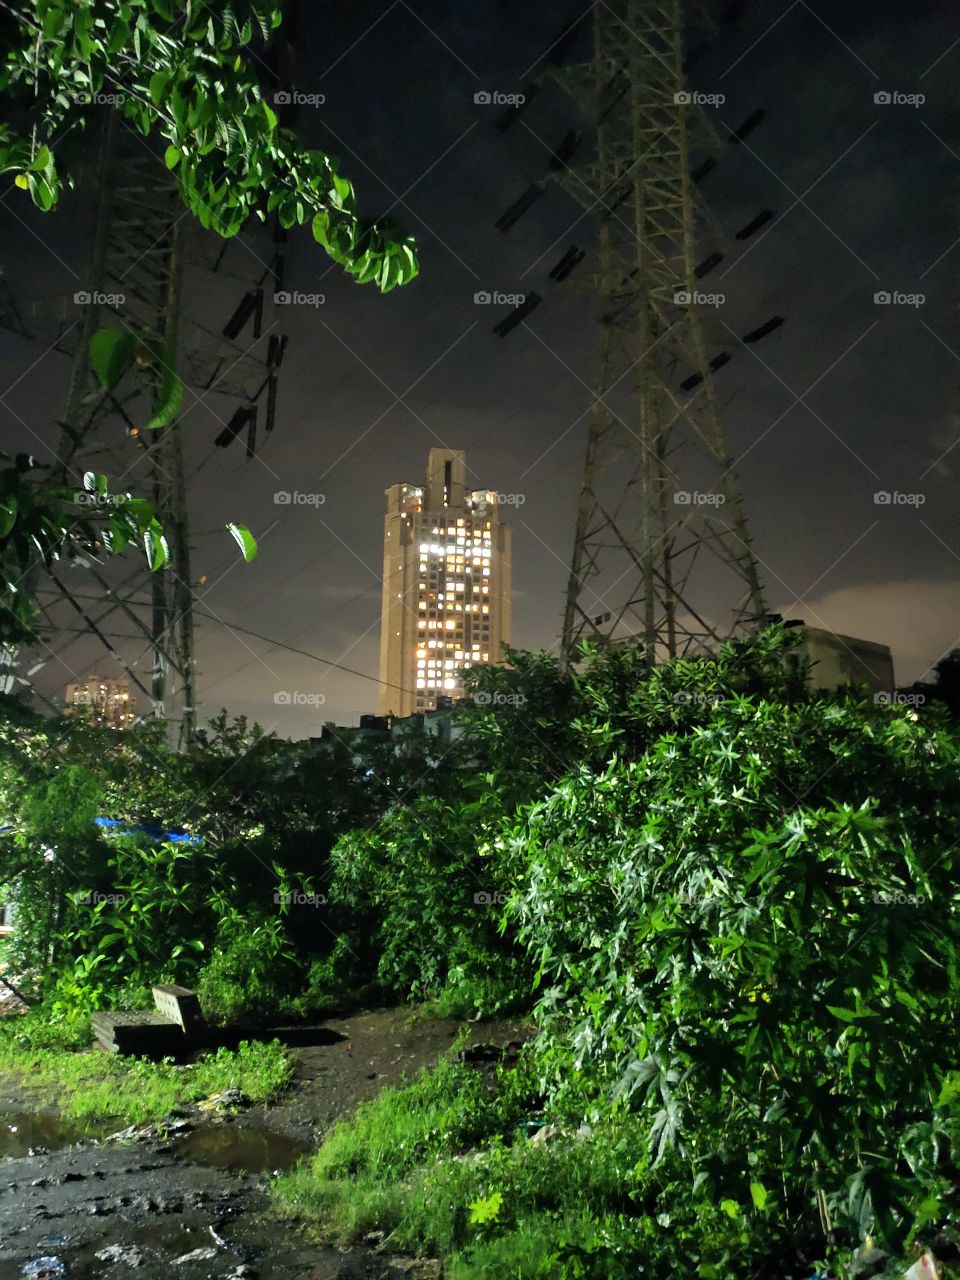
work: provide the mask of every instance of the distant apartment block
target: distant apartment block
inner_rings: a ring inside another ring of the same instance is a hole
[[[386,491],[380,657],[380,715],[405,716],[437,708],[437,698],[458,698],[463,692],[457,669],[500,661],[503,645],[510,643],[511,530],[500,522],[500,505],[495,491],[467,489],[465,455],[462,450],[430,449],[425,486],[398,483]]]
[[[895,688],[893,659],[890,648],[884,644],[810,626],[803,626],[801,632],[803,639],[803,653],[812,662],[809,681],[814,689],[832,690],[849,685],[864,685],[870,693],[892,692]]]
[[[92,675],[83,680],[70,683],[67,687],[65,698],[68,713],[81,714],[95,725],[120,730],[127,728],[135,718],[135,699],[127,678],[111,678],[98,675]]]

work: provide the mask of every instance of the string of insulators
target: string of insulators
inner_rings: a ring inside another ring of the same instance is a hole
[[[494,123],[499,132],[506,132],[527,108],[542,86],[542,79],[538,77],[527,82],[522,86],[518,102],[509,105]],[[556,66],[561,64],[576,34],[576,30],[586,15],[585,11],[578,16],[567,20],[559,35],[546,54],[545,61],[548,65]]]
[[[526,297],[523,303],[517,306],[493,328],[493,332],[502,338],[522,322],[542,301],[541,296],[533,292]]]
[[[549,278],[559,283],[568,277],[572,270],[586,257],[586,251],[575,245],[569,248],[549,273]]]
[[[721,251],[716,251],[712,253],[698,265],[694,268],[694,277],[699,280],[705,276],[723,261],[725,256]]]
[[[744,344],[752,344],[760,340],[781,327],[786,322],[782,316],[774,316],[762,325],[741,337],[740,341]],[[716,371],[723,367],[731,361],[732,355],[726,352],[721,352],[709,362],[711,370]],[[680,385],[683,391],[690,391],[702,383],[704,379],[702,374],[696,373],[684,380]]]
[[[567,163],[577,149],[581,140],[581,134],[576,130],[569,130],[551,155],[549,163],[549,169],[554,172],[560,171],[567,167]]]
[[[523,194],[505,212],[495,223],[495,228],[501,232],[506,231],[518,221],[544,192],[546,186],[541,182],[535,182],[529,186]]]
[[[251,414],[255,414],[255,407],[248,405],[242,405],[236,409],[230,420],[216,438],[214,442],[216,447],[226,447],[239,435],[243,428],[249,421]]]
[[[774,216],[774,212],[769,209],[765,209],[752,220],[736,234],[735,238],[742,241],[747,239],[763,226],[772,220]]]
[[[222,332],[222,336],[230,340],[236,339],[252,315],[257,311],[259,294],[262,308],[262,290],[246,292],[233,314],[224,326]]]
[[[755,130],[768,114],[768,110],[764,108],[758,108],[749,115],[737,129],[728,131],[726,140],[729,145],[738,145]],[[691,171],[691,181],[695,184],[699,184],[711,172],[717,167],[718,162],[717,158],[711,156],[704,160]]]

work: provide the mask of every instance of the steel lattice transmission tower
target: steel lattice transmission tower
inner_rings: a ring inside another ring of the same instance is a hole
[[[107,316],[100,298],[117,297],[108,310],[114,326],[165,344],[168,351],[177,353],[184,252],[184,217],[174,180],[164,173],[146,141],[134,134],[112,113],[105,122],[98,173],[100,187],[95,236],[89,271],[91,285],[72,359],[72,368],[58,456],[66,478],[85,469],[102,469],[115,478],[127,476],[152,501],[169,537],[173,558],[172,571],[150,574],[151,624],[144,626],[136,609],[125,607],[128,620],[139,626],[153,647],[150,698],[156,715],[165,715],[170,675],[177,674],[182,702],[181,734],[188,739],[192,732],[195,697],[189,534],[185,495],[181,426],[178,419],[160,430],[141,433],[130,402],[142,401],[142,387],[127,386],[127,398],[105,392],[94,380],[87,358],[90,338]],[[118,416],[112,431],[105,430],[107,416]]]
[[[691,653],[760,624],[765,616],[761,586],[729,445],[718,413],[709,342],[698,306],[689,302],[697,290],[699,209],[690,153],[717,145],[685,84],[681,0],[606,0],[596,6],[594,63],[566,68],[555,74],[595,127],[595,157],[559,176],[567,191],[600,217],[598,292],[602,337],[599,373],[592,407],[563,621],[562,655],[567,662],[579,640],[641,638],[651,661]]]
[[[52,587],[37,585],[36,595],[49,636],[59,638],[69,632],[96,637],[144,696],[154,716],[166,720],[179,711],[179,745],[189,744],[197,721],[190,521],[180,418],[157,430],[144,430],[160,371],[146,367],[146,380],[128,376],[112,391],[105,390],[93,375],[89,360],[90,340],[104,325],[143,337],[146,357],[152,344],[162,343],[190,394],[184,398],[185,409],[214,393],[234,400],[235,408],[213,442],[214,453],[245,432],[247,457],[255,452],[259,410],[265,405],[265,430],[270,433],[275,421],[278,375],[287,342],[275,323],[265,324],[265,299],[282,291],[285,233],[274,216],[226,241],[200,230],[180,199],[176,181],[154,146],[112,111],[103,120],[96,166],[96,214],[79,323],[61,324],[55,339],[44,344],[71,356],[71,373],[56,454],[60,481],[77,484],[86,469],[106,472],[115,490],[131,487],[151,500],[170,541],[172,564],[152,574],[139,566],[123,581],[92,557],[82,557],[45,575]],[[277,86],[290,83],[295,73],[291,30],[295,29],[296,0],[284,0],[287,29],[272,50]],[[24,319],[0,272],[0,325],[28,338],[40,337]],[[211,315],[212,274],[233,294],[229,321]],[[115,647],[114,637],[136,642],[150,662],[149,686],[141,678],[129,646]],[[194,278],[189,305],[182,285],[188,267],[210,273],[201,293]],[[111,636],[109,620],[119,615],[132,633]],[[35,670],[76,642],[65,639],[55,655],[48,644]],[[295,106],[277,107],[283,124],[294,125]],[[86,594],[70,580],[79,562]]]

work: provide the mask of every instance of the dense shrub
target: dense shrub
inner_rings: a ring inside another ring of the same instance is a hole
[[[730,1202],[739,1214],[756,1202],[801,1233],[820,1194],[834,1223],[899,1245],[914,1225],[944,1217],[957,1154],[956,1055],[951,1040],[958,1015],[960,748],[956,734],[897,707],[866,708],[854,699],[777,701],[724,695],[721,688],[707,723],[665,734],[638,760],[573,773],[514,830],[513,848],[527,863],[526,885],[514,903],[521,936],[537,960],[543,988],[538,1005],[541,1065],[557,1105],[575,1115],[606,1116],[637,1112],[656,1160],[686,1172],[688,1194],[706,1203]],[[716,695],[711,679],[688,690]]]
[[[388,990],[422,999],[443,997],[450,1010],[494,1012],[529,996],[532,973],[515,938],[500,931],[505,904],[517,881],[494,832],[504,814],[495,791],[485,795],[467,794],[458,802],[426,797],[390,811],[376,828],[346,835],[333,850],[331,895],[334,903],[354,913],[349,935],[355,954],[369,957],[367,977],[376,977]]]

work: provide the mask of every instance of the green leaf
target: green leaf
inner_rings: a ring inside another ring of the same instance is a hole
[[[265,101],[261,101],[264,113],[267,119],[269,127],[272,131],[276,130],[278,123],[278,118],[276,114],[272,109]]]
[[[18,511],[18,504],[16,495],[12,494],[0,500],[0,538],[5,538],[10,532],[16,522]]]
[[[159,367],[159,382],[157,388],[153,415],[146,424],[146,430],[156,430],[167,425],[177,417],[181,410],[183,398],[183,385],[173,365],[173,357],[166,345],[161,343],[145,344]]]
[[[720,1209],[732,1219],[737,1219],[740,1214],[740,1208],[736,1201],[728,1198],[720,1201]]]
[[[102,386],[109,390],[115,388],[124,374],[132,365],[138,344],[135,335],[107,328],[96,331],[92,338],[89,350],[89,360],[91,368]]]
[[[768,1194],[763,1185],[757,1182],[750,1182],[750,1192],[755,1210],[761,1211],[765,1208],[768,1200]]]
[[[181,158],[181,151],[173,145],[170,145],[166,148],[164,157],[166,166],[169,170],[173,170],[177,165]]]
[[[159,569],[169,562],[169,552],[166,540],[161,533],[157,532],[159,525],[154,528],[148,528],[143,533],[143,544],[149,567],[153,572]]]
[[[30,171],[36,173],[43,173],[49,170],[52,165],[52,154],[47,146],[41,145],[37,150],[36,154],[30,166]]]
[[[149,82],[149,94],[151,101],[155,104],[159,105],[163,100],[172,77],[171,73],[166,71],[158,71],[151,78]]]
[[[469,1205],[471,1225],[481,1224],[496,1220],[499,1215],[503,1200],[503,1194],[501,1190],[496,1190],[486,1197],[482,1197]]]
[[[246,526],[231,522],[225,526],[234,538],[239,546],[246,562],[250,562],[256,555],[258,550],[257,544],[255,539]]]

